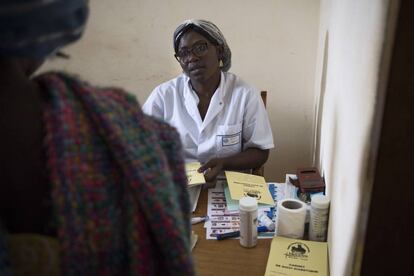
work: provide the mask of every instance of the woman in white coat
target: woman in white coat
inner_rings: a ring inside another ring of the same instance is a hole
[[[213,181],[222,170],[242,170],[258,168],[267,161],[270,149],[274,147],[272,133],[268,117],[258,90],[249,85],[234,74],[227,72],[231,65],[231,52],[222,33],[213,23],[203,20],[186,20],[174,32],[174,44],[175,56],[183,70],[183,74],[156,87],[143,106],[143,111],[148,114],[159,118],[176,127],[180,135],[184,150],[184,156],[187,162],[198,161],[202,163],[199,171],[205,173],[206,181]]]

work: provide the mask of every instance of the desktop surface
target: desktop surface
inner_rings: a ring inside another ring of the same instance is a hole
[[[239,245],[239,239],[230,239],[219,241],[206,239],[206,232],[202,222],[191,227],[198,236],[198,240],[193,250],[193,253],[197,274],[201,276],[208,275],[224,276],[229,275],[235,276],[239,275],[248,276],[253,276],[264,275],[272,239],[258,239],[258,244],[252,248],[245,248]],[[203,188],[200,195],[196,209],[192,216],[205,216],[207,213],[207,206],[208,192],[207,188]]]

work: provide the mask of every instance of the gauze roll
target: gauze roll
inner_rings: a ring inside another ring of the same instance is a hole
[[[304,234],[304,229],[306,214],[306,204],[300,200],[292,199],[285,199],[278,202],[277,209],[277,235],[290,238],[302,239]]]

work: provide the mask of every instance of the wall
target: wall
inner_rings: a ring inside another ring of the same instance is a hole
[[[363,0],[323,0],[321,2],[318,58],[315,89],[318,93],[315,102],[319,103],[318,110],[316,117],[315,154],[314,159],[324,173],[327,185],[327,192],[331,199],[331,208],[328,240],[331,275],[350,275],[352,270],[358,221],[358,216],[361,211],[361,192],[368,183],[368,163],[369,149],[378,85],[387,9],[387,1]]]
[[[45,64],[42,70],[61,69],[77,73],[94,84],[121,86],[136,94],[140,102],[144,101],[155,86],[174,77],[181,72],[179,65],[173,57],[172,34],[178,24],[188,18],[203,18],[215,22],[225,35],[233,54],[233,65],[230,71],[237,74],[260,90],[268,90],[268,110],[275,139],[276,148],[272,152],[264,170],[268,181],[284,181],[284,175],[288,172],[294,172],[297,167],[311,165],[312,124],[314,108],[313,101],[313,88],[317,46],[319,11],[319,0],[263,0],[259,1],[237,0],[213,0],[207,1],[167,0],[163,1],[145,0],[138,1],[130,0],[117,1],[105,0],[91,0],[91,15],[84,38],[79,42],[64,50],[72,56],[70,60],[52,60]]]

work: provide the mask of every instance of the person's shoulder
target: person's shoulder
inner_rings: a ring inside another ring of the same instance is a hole
[[[154,87],[156,88],[152,91],[163,96],[166,96],[167,94],[174,93],[177,91],[181,91],[183,90],[185,85],[188,81],[188,77],[184,74],[181,74],[176,77],[160,84],[158,86]]]
[[[121,88],[113,86],[102,86],[94,85],[83,79],[79,75],[56,71],[50,71],[37,76],[36,79],[38,81],[48,88],[49,91],[56,91],[60,94],[64,91],[72,91],[82,96],[85,101],[101,102],[103,104],[110,104],[114,102],[124,105],[131,104],[136,105],[137,101],[135,96]]]
[[[49,71],[36,76],[35,80],[47,85],[49,84],[53,84],[62,86],[63,85],[70,89],[81,89],[90,90],[89,92],[103,91],[108,90],[113,90],[122,91],[124,89],[113,86],[103,86],[95,85],[87,81],[77,74],[59,71]]]
[[[84,80],[78,75],[71,73],[64,72],[60,71],[47,71],[35,76],[34,80],[41,83],[46,86],[55,85],[60,85],[65,84],[66,86],[70,86],[73,84],[81,84],[85,86],[91,86],[89,83]]]
[[[175,128],[161,119],[150,115],[144,114],[143,115],[144,119],[147,125],[152,127],[151,128],[151,129],[163,131],[168,132],[176,132]]]
[[[226,80],[226,84],[230,87],[231,87],[233,91],[237,91],[238,93],[249,94],[258,94],[258,89],[254,86],[247,82],[236,74],[229,72],[224,72],[224,75]]]
[[[161,119],[156,117],[144,114],[143,115],[147,129],[150,129],[153,133],[157,135],[161,143],[165,143],[175,141],[180,141],[180,138],[178,133],[175,127],[172,126]]]

